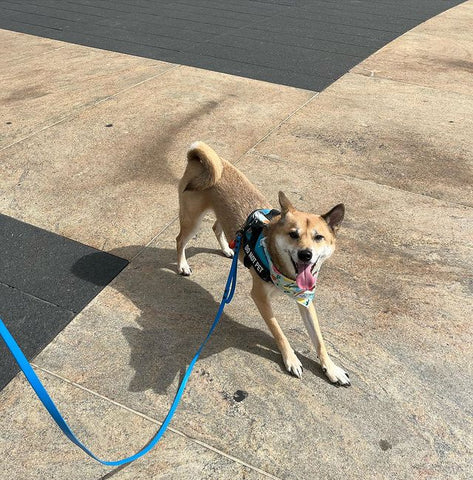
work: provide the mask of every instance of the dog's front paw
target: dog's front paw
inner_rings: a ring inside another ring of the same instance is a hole
[[[330,360],[321,366],[323,371],[330,381],[330,382],[336,386],[340,386],[349,387],[351,384],[348,373],[341,368],[337,366]]]
[[[185,264],[178,265],[178,273],[183,276],[190,276],[192,272],[192,270],[188,264],[187,265],[187,261]]]
[[[292,352],[286,355],[283,355],[283,360],[285,365],[288,372],[297,377],[300,378],[302,377],[303,368],[301,363],[297,356],[296,356],[294,352]]]
[[[222,249],[222,253],[228,258],[233,258],[234,256],[234,252],[230,247],[226,247],[228,248]]]

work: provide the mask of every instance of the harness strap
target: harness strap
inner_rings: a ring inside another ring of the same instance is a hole
[[[280,214],[279,210],[271,209],[260,209],[252,212],[248,217],[242,230],[244,258],[244,264],[247,269],[253,268],[257,272],[261,279],[267,282],[271,282],[271,275],[269,265],[269,261],[265,253],[260,244],[262,239],[264,226],[271,221],[272,218]]]
[[[140,451],[133,455],[123,459],[114,461],[106,461],[99,458],[88,449],[75,435],[66,422],[15,340],[1,319],[0,320],[0,336],[2,337],[17,363],[38,397],[53,419],[67,437],[87,454],[102,464],[109,466],[117,466],[129,463],[141,457],[150,451],[160,440],[167,428],[177,408],[191,373],[197,360],[221,318],[225,305],[231,302],[234,295],[237,278],[237,266],[241,237],[239,234],[235,241],[235,252],[230,271],[220,305],[214,321],[209,330],[209,332],[192,359],[187,369],[175,396],[170,409],[161,426],[155,435]]]

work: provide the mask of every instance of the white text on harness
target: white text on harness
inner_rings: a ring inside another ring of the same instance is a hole
[[[252,251],[251,250],[248,244],[244,245],[244,250],[252,264],[253,268],[259,273],[263,272],[264,267],[259,263],[256,257]]]

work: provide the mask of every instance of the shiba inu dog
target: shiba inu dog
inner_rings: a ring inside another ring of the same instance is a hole
[[[263,227],[262,240],[271,264],[271,281],[264,281],[254,269],[250,268],[253,281],[251,295],[260,313],[275,339],[287,370],[299,378],[302,374],[302,366],[275,318],[270,300],[277,287],[276,277],[285,280],[284,288],[291,282],[295,290],[302,293],[313,291],[320,266],[335,251],[335,235],[344,216],[344,204],[337,205],[323,216],[297,211],[283,192],[278,193],[281,210]],[[223,253],[229,258],[234,255],[226,239],[234,239],[237,232],[241,230],[250,214],[258,209],[271,209],[268,201],[236,167],[218,156],[216,152],[203,142],[194,142],[187,153],[187,167],[179,183],[180,231],[176,239],[177,247],[177,272],[186,276],[192,274],[186,258],[185,247],[196,231],[204,214],[209,210],[214,212],[217,218],[213,229]],[[331,382],[337,385],[350,386],[349,375],[331,360],[327,352],[319,325],[315,308],[311,300],[304,304],[298,303],[301,316],[318,356],[323,371]],[[244,258],[243,248],[240,252],[240,261]]]

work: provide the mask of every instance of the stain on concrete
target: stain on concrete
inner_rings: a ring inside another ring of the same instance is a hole
[[[36,86],[31,86],[12,91],[7,97],[0,101],[0,103],[4,104],[21,101],[30,100],[42,97],[48,95],[50,92],[44,90]]]
[[[465,60],[460,60],[440,58],[436,58],[436,63],[443,65],[450,71],[453,70],[462,70],[468,73],[473,73],[473,62]]]
[[[191,124],[197,124],[201,118],[211,114],[215,110],[225,104],[223,96],[215,100],[211,100],[201,103],[178,119],[173,118],[173,114],[169,114],[169,121],[165,129],[160,131],[152,132],[136,150],[136,154],[129,159],[123,169],[120,170],[116,177],[116,183],[120,184],[131,179],[138,181],[177,184],[179,179],[168,159],[168,154],[180,132]],[[186,158],[182,158],[182,165],[184,166]],[[195,139],[191,138],[188,142],[189,144]]]
[[[450,192],[464,190],[463,198],[456,200],[466,205],[472,205],[471,194],[471,186],[473,182],[471,155],[467,145],[459,143],[449,150],[444,149],[438,142],[424,139],[418,133],[393,129],[389,135],[381,135],[374,129],[367,127],[365,132],[344,132],[328,130],[310,130],[306,128],[298,128],[292,135],[297,139],[304,139],[312,143],[314,151],[336,151],[337,166],[343,173],[353,175],[365,179],[371,179],[384,184],[440,199],[451,200]],[[363,162],[354,163],[353,158],[362,158]]]
[[[391,447],[393,447],[391,443],[386,440],[383,440],[383,439],[379,441],[379,445],[382,451],[386,451],[393,448]]]
[[[247,398],[249,393],[243,390],[238,390],[234,393],[233,398],[233,400],[236,402],[241,402]]]

